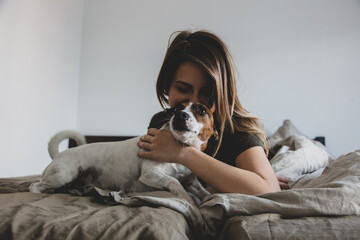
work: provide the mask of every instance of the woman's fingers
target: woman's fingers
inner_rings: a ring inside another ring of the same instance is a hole
[[[281,189],[284,190],[290,189],[288,182],[288,179],[286,177],[276,174],[276,176],[277,178]]]
[[[286,177],[276,174],[276,176],[279,182],[288,183],[288,179]]]
[[[148,151],[152,150],[150,149],[151,147],[151,143],[144,141],[140,140],[138,143],[138,146],[143,149],[147,151]]]
[[[159,130],[155,128],[149,128],[147,132],[147,135],[154,136]]]
[[[153,136],[146,134],[148,135],[144,135],[140,137],[140,140],[143,142],[151,143],[153,140]]]
[[[288,184],[283,182],[279,182],[280,188],[283,190],[291,189],[290,188]]]

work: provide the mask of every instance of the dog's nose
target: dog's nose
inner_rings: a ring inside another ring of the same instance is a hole
[[[181,119],[186,120],[190,119],[189,118],[189,115],[187,113],[183,112],[180,113]]]
[[[176,117],[180,120],[181,120],[185,121],[189,119],[189,115],[185,112],[181,111],[179,111],[176,113]]]
[[[189,121],[190,117],[186,112],[180,111],[176,111],[173,120],[173,127],[175,130],[182,131],[186,131],[188,130],[187,121],[188,119]]]

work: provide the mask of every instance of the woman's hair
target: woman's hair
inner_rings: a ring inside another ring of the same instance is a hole
[[[262,142],[267,154],[268,152],[268,144],[265,132],[263,126],[258,118],[247,111],[241,104],[237,94],[235,68],[232,58],[227,48],[220,38],[210,32],[204,31],[197,31],[192,33],[189,31],[176,32],[175,38],[172,41],[170,36],[169,44],[162,66],[159,73],[156,86],[158,99],[163,108],[169,105],[168,97],[168,93],[176,71],[182,63],[191,61],[205,70],[208,74],[212,90],[212,96],[209,96],[215,105],[214,117],[219,135],[219,143],[214,151],[214,156],[219,149],[223,136],[224,132],[234,133],[235,130],[257,135]]]

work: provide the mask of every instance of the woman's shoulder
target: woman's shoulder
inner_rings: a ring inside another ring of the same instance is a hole
[[[235,131],[234,133],[226,132],[224,133],[221,145],[215,157],[215,158],[231,165],[235,166],[235,160],[238,155],[250,148],[253,147],[259,146],[265,149],[263,144],[259,137],[255,134],[239,131]]]
[[[264,146],[260,138],[255,134],[240,131],[236,131],[233,133],[224,133],[222,144],[226,145],[235,146],[233,147],[239,150],[237,151],[241,151],[239,154],[244,151],[251,147],[258,146],[260,146],[264,148]]]
[[[234,141],[239,141],[244,142],[242,141],[251,142],[257,142],[261,143],[261,141],[259,137],[255,134],[241,131],[236,131],[233,133],[225,132],[223,137],[226,141],[228,139]]]

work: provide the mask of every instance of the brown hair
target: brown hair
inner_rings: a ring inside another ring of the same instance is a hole
[[[191,61],[197,64],[201,67],[208,73],[212,89],[212,94],[211,99],[215,104],[214,118],[217,124],[217,129],[219,133],[219,143],[214,152],[215,155],[220,146],[224,132],[228,131],[233,134],[235,130],[257,135],[262,142],[267,154],[268,152],[268,144],[265,132],[263,126],[258,118],[247,111],[240,103],[237,93],[235,71],[235,67],[231,56],[227,48],[220,38],[214,34],[206,31],[197,31],[192,33],[189,31],[176,32],[175,38],[170,42],[161,68],[158,77],[156,87],[158,100],[164,109],[168,104],[168,92],[176,71],[181,64],[187,61]]]

